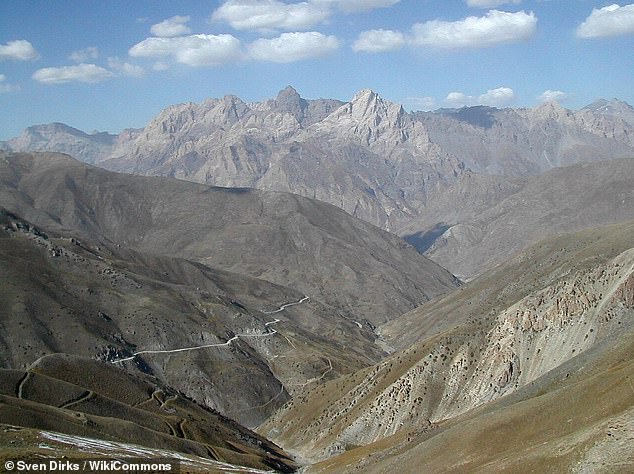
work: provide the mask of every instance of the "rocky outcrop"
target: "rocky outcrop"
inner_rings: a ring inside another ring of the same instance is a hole
[[[418,112],[413,115],[424,125],[432,142],[437,144],[445,151],[460,158],[466,166],[476,172],[517,177],[535,175],[556,167],[567,166],[581,162],[588,162],[619,158],[628,158],[634,155],[634,136],[627,109],[606,113],[599,108],[591,106],[575,111],[564,108],[555,102],[548,102],[532,109],[498,109],[482,106],[459,109],[444,109],[434,112]]]
[[[429,431],[440,424],[539,381],[542,377],[572,360],[634,328],[634,249],[630,248],[600,263],[585,262],[579,266],[572,266],[569,273],[556,275],[553,280],[504,308],[470,318],[458,325],[396,354],[372,368],[363,371],[350,378],[337,381],[293,401],[281,412],[260,428],[262,433],[318,459],[358,446],[366,445],[399,433]],[[513,282],[504,291],[515,291],[512,286],[529,282]],[[454,308],[460,305],[460,296],[455,294]],[[306,435],[299,431],[297,423],[303,424]],[[458,293],[471,293],[470,285]],[[461,304],[472,304],[470,298]],[[545,264],[543,259],[534,265]]]

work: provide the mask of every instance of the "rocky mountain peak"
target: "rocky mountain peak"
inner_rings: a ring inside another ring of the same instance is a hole
[[[341,137],[354,137],[369,145],[375,144],[383,148],[387,147],[386,151],[401,143],[405,143],[413,134],[413,128],[417,128],[416,138],[419,145],[428,141],[426,133],[422,128],[421,124],[414,122],[401,105],[386,100],[370,89],[364,89],[355,94],[351,101],[344,104],[318,124],[317,128],[320,132]]]
[[[612,100],[600,99],[588,105],[581,110],[584,111],[588,111],[597,114],[611,116],[615,116],[620,118],[631,125],[634,125],[634,108],[626,102],[613,98]]]
[[[282,113],[289,113],[295,117],[298,123],[302,123],[304,118],[306,108],[308,107],[308,102],[304,99],[302,99],[298,92],[290,85],[279,92],[275,100],[270,104],[275,111]]]
[[[557,101],[548,101],[542,104],[541,104],[534,109],[535,115],[559,115],[566,112],[566,109],[560,105]]]
[[[301,99],[300,95],[299,94],[295,88],[290,85],[289,85],[283,89],[279,92],[277,96],[277,100],[283,100],[288,99],[297,100]]]
[[[390,115],[393,117],[404,115],[404,110],[401,105],[393,103],[382,98],[375,92],[370,89],[363,89],[356,94],[350,102],[352,115],[359,118],[372,117],[379,115]]]

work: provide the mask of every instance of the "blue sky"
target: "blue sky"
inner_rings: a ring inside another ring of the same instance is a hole
[[[0,140],[15,136],[28,125],[59,121],[87,131],[95,130],[117,132],[128,127],[141,127],[166,105],[234,94],[249,102],[270,98],[287,85],[293,85],[303,97],[349,99],[360,89],[369,88],[411,110],[481,104],[503,107],[534,106],[545,100],[557,100],[570,109],[580,107],[600,98],[618,98],[634,104],[634,4],[586,0],[242,0],[165,2],[154,0],[1,0],[0,5]]]

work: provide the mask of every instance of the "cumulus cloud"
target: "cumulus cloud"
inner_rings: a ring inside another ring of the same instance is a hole
[[[293,3],[289,3],[279,0],[226,0],[212,15],[212,20],[225,22],[231,25],[234,29],[241,30],[272,31],[280,30],[293,31],[301,31],[309,29],[331,17],[334,11],[338,11],[348,14],[368,11],[379,8],[390,7],[400,2],[400,0],[310,0]]]
[[[74,51],[69,57],[70,60],[80,63],[82,63],[92,59],[97,59],[99,56],[99,51],[97,47],[92,46],[76,51]]]
[[[521,3],[521,0],[466,0],[466,2],[469,7],[480,8],[495,8],[502,5],[507,4],[517,4]]]
[[[585,21],[578,26],[576,33],[579,38],[595,38],[634,34],[634,4],[625,5],[621,7],[617,4],[613,4],[599,9],[593,9],[591,14],[587,17]]]
[[[4,93],[15,92],[20,90],[20,86],[12,84],[6,83],[6,77],[4,74],[0,74],[0,93]]]
[[[129,51],[129,56],[136,57],[170,58],[180,63],[192,66],[216,66],[239,60],[242,56],[240,40],[229,34],[211,35],[201,34],[187,36],[173,37],[150,37],[134,45]]]
[[[506,106],[513,102],[515,98],[514,92],[511,88],[505,87],[500,87],[495,89],[491,89],[486,92],[478,97],[478,104],[490,106],[495,107],[501,107]]]
[[[368,11],[379,8],[383,8],[392,6],[400,2],[400,0],[311,0],[314,4],[331,5],[337,8],[344,13],[352,13]]]
[[[112,78],[114,74],[106,69],[93,64],[82,64],[77,65],[60,67],[50,67],[37,70],[31,77],[39,82],[47,84],[59,84],[73,82],[96,83]]]
[[[449,106],[452,107],[463,107],[468,105],[472,105],[473,97],[465,95],[463,92],[450,92],[443,101]]]
[[[145,72],[142,67],[125,62],[117,57],[108,57],[108,65],[111,70],[115,71],[124,76],[136,77],[140,77],[144,76]]]
[[[393,51],[402,48],[405,43],[405,36],[400,32],[389,30],[378,29],[361,32],[355,42],[353,43],[352,48],[355,51],[360,51],[373,53]]]
[[[0,61],[7,59],[24,61],[37,59],[40,56],[30,42],[26,40],[15,40],[5,43],[7,44],[0,45]]]
[[[436,20],[415,24],[412,28],[412,45],[452,49],[490,47],[498,44],[525,40],[533,36],[536,30],[537,19],[533,12],[527,13],[523,11],[512,13],[492,10],[482,17],[471,16],[461,20],[452,22]]]
[[[234,29],[241,30],[305,30],[327,19],[330,15],[329,9],[311,2],[303,2],[291,4],[287,4],[277,0],[228,0],[212,13],[212,20],[228,22]]]
[[[462,92],[450,92],[444,100],[445,104],[451,107],[459,108],[465,106],[484,105],[494,107],[503,107],[512,103],[515,99],[515,94],[512,88],[505,87],[499,87],[499,88],[487,90],[489,91],[476,97],[468,95]]]
[[[562,102],[566,100],[570,97],[569,94],[559,90],[549,90],[544,91],[541,95],[538,96],[538,100],[543,103],[550,102]]]
[[[181,16],[177,15],[169,18],[159,23],[152,25],[150,30],[153,35],[159,37],[170,37],[191,34],[191,29],[185,24],[190,21],[190,16]]]
[[[249,49],[249,54],[252,59],[263,61],[268,61],[280,63],[288,63],[302,60],[322,57],[328,55],[339,47],[339,43],[336,37],[324,35],[318,32],[294,32],[292,33],[284,33],[275,38],[269,39],[259,39],[250,44]]]

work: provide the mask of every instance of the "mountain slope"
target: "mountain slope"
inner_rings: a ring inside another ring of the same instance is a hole
[[[54,229],[69,229],[97,240],[103,239],[140,251],[193,259],[212,266],[252,276],[292,288],[339,309],[347,316],[377,324],[393,318],[431,298],[456,286],[454,277],[437,265],[423,257],[397,237],[356,219],[330,205],[284,193],[268,193],[256,190],[215,188],[163,178],[146,178],[117,174],[91,167],[59,155],[10,155],[3,155],[0,170],[3,187],[0,195],[7,208],[38,225]]]
[[[356,470],[372,473],[390,472],[394,470],[448,472],[458,471],[479,472],[547,472],[600,473],[631,472],[634,467],[633,451],[634,439],[632,388],[634,373],[634,335],[630,332],[602,346],[587,357],[576,359],[554,371],[547,379],[542,378],[512,394],[440,424],[435,431],[428,433],[402,432],[369,446],[353,450],[311,467],[307,472],[349,472]]]
[[[442,109],[436,112],[418,112],[414,115],[424,126],[431,140],[452,155],[460,158],[466,166],[476,172],[517,177],[538,174],[555,167],[568,166],[576,163],[625,158],[633,155],[634,147],[632,128],[625,113],[607,114],[595,107],[590,106],[577,111],[565,109],[555,102],[549,102],[532,109],[498,109],[482,106],[457,109]]]
[[[416,218],[398,232],[428,256],[463,279],[471,278],[501,262],[534,243],[553,235],[634,219],[634,158],[576,165],[554,169],[534,177],[509,179],[466,172]],[[420,227],[428,231],[412,232]]]
[[[292,306],[277,312],[281,302],[300,301],[301,293],[260,280],[209,268],[186,260],[144,254],[72,237],[47,233],[10,213],[2,212],[0,239],[2,333],[0,340],[2,367],[23,370],[40,357],[56,353],[69,353],[113,363],[120,367],[151,374],[198,401],[249,425],[258,424],[294,392],[322,375],[330,360],[336,360],[331,376],[365,366],[381,357],[381,351],[373,343],[373,334],[342,318],[333,317],[333,310],[315,302]],[[315,330],[315,326],[336,333],[327,340]],[[244,379],[248,379],[253,390],[239,391]],[[348,343],[345,353],[340,349],[344,333]]]
[[[111,365],[72,356],[58,354],[41,358],[25,371],[0,369],[0,422],[14,427],[11,431],[20,432],[15,427],[49,430],[69,435],[85,437],[78,444],[89,442],[86,437],[108,442],[134,444],[145,447],[186,453],[203,458],[262,469],[273,468],[282,472],[292,472],[296,466],[278,447],[226,418],[194,403],[174,390],[164,386],[146,376],[132,375],[117,369]],[[80,450],[76,447],[64,450],[65,458],[74,450]]]
[[[0,336],[2,367],[23,370],[43,355],[64,352],[116,363],[129,370],[145,372],[206,405],[251,427],[260,423],[293,395],[331,378],[371,365],[386,355],[375,342],[374,327],[457,285],[453,276],[426,259],[398,238],[353,218],[334,207],[285,194],[215,188],[163,178],[148,178],[120,175],[87,166],[65,156],[8,154],[0,156],[0,199],[11,211],[3,211],[0,232],[0,303],[5,331]],[[248,379],[250,390],[240,389]]]
[[[397,436],[423,441],[441,433],[446,423],[475,409],[531,386],[535,390],[548,389],[552,377],[564,380],[566,363],[581,368],[594,351],[610,351],[615,342],[627,344],[620,338],[634,330],[634,224],[628,223],[555,238],[536,245],[527,252],[466,285],[451,295],[423,307],[388,326],[393,341],[418,341],[373,367],[333,381],[289,402],[285,408],[260,427],[259,431],[287,448],[312,459],[321,459],[374,442],[389,443],[390,437]]]

